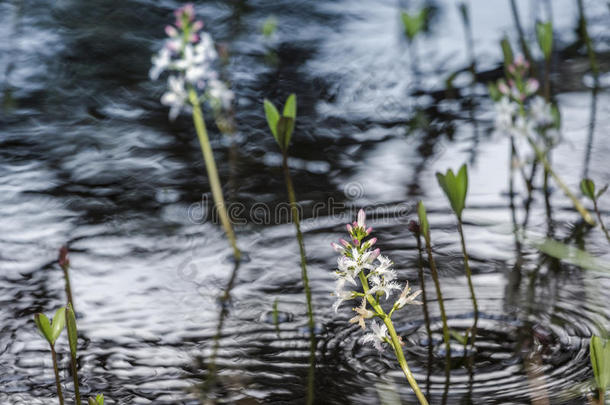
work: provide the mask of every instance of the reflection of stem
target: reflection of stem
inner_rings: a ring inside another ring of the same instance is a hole
[[[587,22],[586,16],[584,12],[583,0],[578,0],[579,18],[579,26],[581,33],[583,41],[584,40],[587,51],[591,69],[593,73],[595,81],[597,81],[599,73],[599,68],[596,57],[595,52],[593,48],[591,39],[588,33]]]
[[[589,166],[593,143],[593,139],[595,130],[596,115],[597,97],[599,88],[597,79],[592,90],[591,106],[591,110],[589,124],[589,128],[586,147],[583,174],[582,178],[587,178]]]
[[[225,319],[228,313],[228,302],[230,298],[231,291],[239,269],[240,262],[236,261],[232,272],[220,301],[221,310],[220,311],[216,333],[214,337],[214,342],[211,354],[208,363],[208,377],[204,388],[204,392],[207,393],[213,385],[217,376],[217,371],[216,360],[220,344],[220,340]]]
[[[289,199],[291,208],[292,218],[295,224],[301,259],[301,275],[304,286],[307,304],[308,325],[310,332],[310,366],[308,372],[308,381],[307,404],[314,404],[314,379],[315,357],[316,344],[314,330],[314,321],[312,304],[311,293],[307,271],[305,246],[304,245],[302,233],[300,227],[299,213],[291,176],[287,161],[287,152],[283,153],[283,170]]]
[[[528,136],[527,137],[528,141],[534,150],[537,156],[538,160],[542,163],[544,167],[559,186],[565,194],[572,202],[577,211],[580,213],[584,220],[592,226],[595,226],[595,221],[591,215],[563,181],[554,171],[550,165],[546,157],[543,152],[539,149],[535,142]]]
[[[442,320],[443,334],[446,351],[446,359],[447,361],[445,370],[448,378],[450,371],[451,348],[450,345],[450,335],[447,320],[444,304],[439,278],[431,247],[431,240],[429,232],[424,232],[424,238],[426,242],[426,249],[428,254],[429,264],[437,295]]]
[[[56,387],[59,403],[60,405],[64,405],[64,400],[61,386],[59,373],[56,353],[53,343],[49,346],[51,347],[51,351],[54,370]]]
[[[529,48],[525,39],[523,28],[522,28],[517,7],[515,0],[510,0],[511,11],[512,11],[514,22],[518,33],[520,45],[523,53],[528,61],[532,62],[533,60]],[[533,72],[535,69],[535,65],[531,64]]]
[[[192,87],[189,90],[189,99],[193,109],[193,119],[203,155],[215,205],[217,209],[221,222],[233,248],[235,260],[239,260],[242,253],[238,249],[234,232],[232,228],[225,204],[217,169],[212,150],[207,133],[203,116],[196,91]]]
[[[402,349],[402,346],[390,317],[387,315],[369,292],[369,288],[368,281],[362,270],[359,274],[359,276],[365,296],[370,305],[374,308],[377,314],[383,321],[387,328],[391,338],[391,345],[392,345],[397,359],[406,378],[417,397],[421,405],[429,405],[427,400],[421,391],[414,377],[409,368]]]
[[[471,269],[469,265],[469,257],[466,250],[464,233],[463,232],[462,222],[460,218],[458,218],[458,229],[460,236],[461,242],[461,246],[464,259],[464,265],[472,301],[474,310],[474,320],[473,325],[471,331],[471,345],[474,350],[475,345],[477,329],[478,318],[479,314],[477,301],[473,284],[472,280],[472,276]]]

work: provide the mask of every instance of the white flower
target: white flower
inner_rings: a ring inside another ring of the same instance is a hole
[[[547,103],[541,96],[537,96],[531,101],[530,108],[530,114],[536,125],[540,126],[544,126],[553,123],[553,117],[551,111],[551,105]]]
[[[337,312],[339,307],[343,301],[351,300],[353,297],[353,291],[344,290],[345,280],[341,278],[337,280],[335,291],[333,295],[337,297],[337,299],[333,305],[334,312]]]
[[[167,47],[163,47],[154,57],[153,55],[152,61],[153,65],[149,72],[149,76],[151,80],[157,80],[162,72],[167,69],[170,65],[171,61],[171,51]]]
[[[211,37],[208,33],[202,32],[200,35],[200,42],[196,44],[194,49],[195,53],[195,57],[198,63],[210,63],[216,59],[218,55],[214,46],[214,43]]]
[[[375,347],[380,351],[383,351],[382,343],[386,342],[389,337],[387,334],[387,326],[384,324],[379,325],[376,321],[373,321],[371,325],[372,333],[369,333],[364,336],[364,343],[372,342]]]
[[[409,286],[408,281],[399,298],[394,305],[395,308],[399,309],[403,307],[408,304],[418,305],[422,305],[422,302],[414,300],[422,293],[422,290],[418,290],[413,293],[409,295],[411,290]]]
[[[358,323],[363,330],[366,329],[365,319],[369,319],[374,316],[374,312],[370,311],[371,310],[366,309],[367,302],[364,296],[362,300],[361,306],[356,308],[351,308],[358,314],[350,319],[348,323]]]
[[[222,108],[226,110],[230,108],[232,103],[234,99],[234,93],[230,90],[227,87],[223,82],[219,80],[214,79],[209,81],[209,96],[218,102]]]
[[[526,118],[520,115],[515,121],[514,126],[512,130],[514,134],[519,135],[523,135],[529,137],[534,136],[534,125],[533,121]]]
[[[513,125],[513,117],[517,111],[518,107],[516,103],[511,101],[508,97],[503,97],[499,102],[495,103],[495,111],[496,113],[494,125],[497,130],[503,132],[511,130]]]
[[[161,98],[161,102],[163,105],[170,106],[169,118],[173,121],[179,114],[182,109],[186,104],[188,100],[188,95],[185,86],[184,78],[180,76],[168,76],[168,90]]]

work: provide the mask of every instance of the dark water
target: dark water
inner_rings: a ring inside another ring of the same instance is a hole
[[[228,202],[234,204],[238,242],[250,259],[236,269],[230,259],[231,251],[219,226],[201,219],[209,198],[209,187],[193,126],[186,115],[172,124],[159,100],[164,84],[147,80],[151,54],[161,46],[164,27],[178,1],[85,1],[7,0],[0,2],[0,85],[4,95],[0,126],[0,404],[46,404],[55,402],[49,351],[31,321],[35,311],[50,313],[64,302],[62,274],[55,261],[59,245],[70,243],[75,307],[80,314],[82,392],[105,392],[110,404],[301,403],[304,399],[310,349],[297,245],[292,224],[265,219],[260,210],[264,203],[271,212],[287,200],[277,147],[266,129],[261,103],[264,96],[280,103],[290,91],[298,94],[299,114],[290,163],[304,215],[303,227],[316,320],[316,397],[319,404],[398,403],[416,402],[388,350],[382,357],[362,341],[358,327],[349,324],[348,304],[337,315],[331,310],[335,256],[328,243],[342,236],[343,226],[361,206],[371,212],[382,250],[395,261],[401,279],[417,285],[417,249],[405,226],[419,197],[426,201],[451,327],[462,330],[470,326],[473,317],[454,220],[433,173],[468,162],[471,176],[465,227],[481,314],[473,373],[459,363],[459,347],[448,386],[445,379],[439,315],[431,282],[427,284],[434,329],[431,353],[420,307],[398,313],[395,323],[406,342],[407,360],[433,403],[527,404],[545,397],[553,404],[583,403],[585,389],[580,385],[591,377],[587,345],[598,324],[608,326],[610,276],[553,260],[514,238],[509,192],[509,147],[507,139],[492,132],[493,109],[483,82],[501,77],[499,39],[506,33],[518,44],[509,1],[470,1],[478,82],[470,86],[470,59],[458,10],[453,1],[436,2],[428,33],[417,42],[415,67],[402,37],[398,9],[405,6],[394,1],[228,1],[196,4],[209,32],[229,49],[230,59],[223,72],[237,94],[237,131],[232,141],[208,124]],[[576,45],[577,1],[552,1],[557,50],[553,62],[553,87],[561,108],[563,141],[553,154],[554,166],[574,189],[584,172],[601,184],[609,181],[610,91],[607,73],[601,76],[602,88],[594,94],[584,49]],[[574,244],[607,261],[609,248],[599,229],[586,229],[560,190],[553,190],[549,220],[542,192],[535,191],[527,231]],[[610,11],[603,0],[584,3],[603,73],[610,67]],[[548,2],[518,1],[526,37],[533,42],[533,21],[546,16]],[[279,21],[278,34],[267,42],[260,33],[261,23],[272,13]],[[524,217],[525,191],[516,178],[515,211],[520,224]],[[445,78],[458,69],[453,92],[445,92]],[[276,299],[280,313],[279,332],[273,324],[271,311]],[[68,346],[63,337],[58,350],[65,354]],[[315,213],[314,203],[324,202],[324,210]],[[65,370],[69,358],[60,356]]]

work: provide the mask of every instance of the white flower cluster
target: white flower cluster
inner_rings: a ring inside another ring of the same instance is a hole
[[[336,301],[333,307],[336,312],[343,302],[362,296],[361,306],[353,309],[357,315],[350,319],[350,323],[359,323],[362,329],[366,329],[365,319],[369,319],[375,316],[383,317],[387,316],[376,309],[372,311],[367,308],[367,304],[371,299],[378,304],[380,297],[385,296],[386,301],[394,290],[401,290],[401,286],[398,284],[396,272],[392,268],[393,263],[390,259],[380,254],[380,249],[372,249],[378,239],[372,238],[365,240],[372,232],[372,228],[366,226],[366,216],[364,211],[360,209],[356,223],[347,225],[347,230],[350,235],[352,242],[341,239],[340,244],[332,243],[333,248],[342,255],[337,260],[338,266],[336,273],[337,278],[335,291]],[[379,325],[373,320],[372,325],[372,332],[364,337],[365,342],[373,342],[378,349],[382,350],[382,343],[388,341],[386,325]],[[418,291],[411,294],[408,282],[401,294],[392,307],[392,312],[403,307],[408,304],[421,304],[414,299],[422,292]],[[345,288],[348,283],[356,287],[364,282],[363,293]]]
[[[532,137],[536,129],[547,130],[554,122],[551,105],[545,101],[542,97],[535,95],[539,87],[538,80],[531,78],[526,78],[529,64],[522,56],[518,56],[512,64],[508,66],[508,81],[500,80],[496,87],[499,96],[495,104],[495,114],[494,127],[499,132]]]
[[[208,33],[201,31],[204,24],[200,21],[194,21],[194,7],[190,4],[175,10],[176,26],[167,26],[165,30],[168,37],[163,47],[152,59],[153,65],[149,73],[150,80],[157,80],[164,71],[169,71],[175,73],[169,75],[167,91],[162,96],[161,103],[170,107],[169,116],[171,120],[175,119],[183,109],[189,105],[189,89],[204,92],[213,100],[225,109],[230,108],[234,98],[233,92],[219,79],[216,71],[213,66],[218,57],[212,38]]]

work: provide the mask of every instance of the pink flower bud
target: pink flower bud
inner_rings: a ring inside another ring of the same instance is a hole
[[[204,25],[204,24],[202,21],[198,20],[194,22],[192,26],[192,31],[195,32],[196,32],[202,29]]]
[[[350,243],[343,239],[340,239],[340,242],[343,246],[348,247],[349,247]]]
[[[353,242],[355,246],[360,246],[360,240],[359,240],[355,238],[353,238]]]
[[[352,234],[353,230],[352,225],[348,224],[346,224],[346,228],[348,233]]]
[[[537,91],[539,87],[539,83],[538,80],[531,78],[526,82],[526,91],[528,94],[532,94],[536,92]]]
[[[498,84],[498,89],[502,94],[507,95],[509,92],[510,91],[508,86],[507,86],[505,82],[504,83],[503,81]]]
[[[173,38],[178,36],[179,35],[177,30],[174,26],[168,25],[165,28],[165,32],[168,36]]]
[[[372,238],[366,242],[366,243],[368,247],[372,247],[377,242],[377,238],[375,237]]]
[[[380,249],[378,248],[371,252],[370,260],[372,261],[377,258],[380,254]]]
[[[198,34],[191,34],[190,39],[189,37],[190,42],[194,43],[198,42],[200,38]]]
[[[334,250],[339,253],[343,253],[344,251],[343,247],[338,244],[334,242],[332,242],[331,245]]]
[[[370,227],[366,229],[366,234],[367,236],[374,230],[372,229],[374,228]]]
[[[364,210],[362,209],[360,209],[358,213],[357,220],[357,225],[362,228],[363,228],[367,225],[365,224],[366,218],[366,214]]]
[[[514,64],[510,64],[508,67],[508,71],[512,74],[515,74],[516,69]]]
[[[66,269],[68,268],[70,264],[68,254],[68,249],[67,245],[64,245],[60,248],[59,253],[58,262],[62,269]]]

